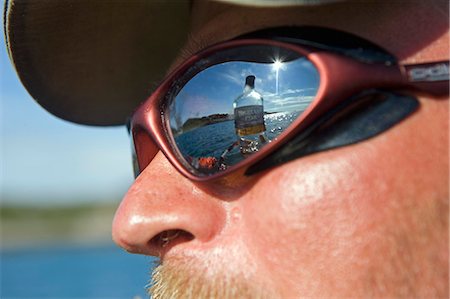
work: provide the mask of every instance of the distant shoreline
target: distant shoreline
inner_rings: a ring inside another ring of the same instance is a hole
[[[197,118],[190,118],[185,121],[181,128],[175,129],[177,128],[172,128],[172,131],[175,137],[201,127],[228,121],[234,121],[234,115],[225,113],[223,114],[214,114]],[[265,111],[263,115],[269,115],[278,113],[280,112],[269,112]]]
[[[49,244],[59,244],[63,243],[84,245],[85,244],[98,244],[111,243],[111,226],[117,204],[112,203],[110,204],[101,204],[83,205],[67,207],[38,207],[4,206],[0,206],[0,229],[1,235],[0,249],[3,250],[34,246],[45,246]]]
[[[224,113],[226,114],[215,114],[206,116],[199,118],[190,118],[186,120],[183,124],[181,128],[176,129],[172,128],[173,133],[175,136],[179,136],[181,134],[186,133],[192,130],[209,125],[210,125],[227,121],[231,121],[234,120],[233,115],[228,114]]]

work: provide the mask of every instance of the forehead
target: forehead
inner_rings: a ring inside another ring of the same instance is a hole
[[[448,3],[444,1],[435,2],[431,1],[424,2],[406,1],[385,1],[341,2],[316,5],[275,8],[259,8],[248,6],[238,6],[215,2],[199,1],[193,3],[191,17],[191,37],[186,46],[184,53],[194,53],[212,44],[233,38],[246,33],[261,29],[282,26],[315,26],[331,28],[355,34],[371,41],[381,46],[402,60],[413,59],[418,52],[424,50],[435,41],[448,32]],[[444,51],[438,55],[449,56]],[[421,56],[427,55],[425,51]]]

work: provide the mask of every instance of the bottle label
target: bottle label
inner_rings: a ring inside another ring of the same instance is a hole
[[[236,133],[241,136],[250,135],[260,133],[265,131],[264,116],[263,105],[250,105],[242,107],[235,108],[234,112]]]

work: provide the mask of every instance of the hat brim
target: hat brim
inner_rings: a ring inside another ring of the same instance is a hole
[[[5,0],[4,27],[7,47],[11,59],[22,83],[34,99],[49,112],[63,119],[80,124],[104,126],[124,124],[138,104],[148,98],[153,88],[159,83],[186,40],[190,26],[190,0],[135,0],[131,1],[53,0],[26,1],[20,0]],[[343,0],[214,0],[232,5],[269,6],[289,6],[323,4]]]
[[[82,1],[64,0],[18,1],[10,0],[5,3],[5,34],[8,51],[21,81],[33,98],[49,112],[63,119],[73,122],[90,125],[122,125],[138,104],[149,96],[152,86],[159,82],[186,39],[189,26],[189,1]]]

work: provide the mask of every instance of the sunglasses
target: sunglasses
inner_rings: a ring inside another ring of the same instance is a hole
[[[272,156],[291,140],[303,136],[302,143],[314,132],[315,124],[323,122],[324,116],[339,114],[342,106],[351,106],[367,97],[367,91],[376,89],[419,92],[438,97],[449,94],[449,61],[443,61],[414,65],[398,65],[390,61],[376,62],[357,59],[350,53],[332,50],[292,38],[284,41],[258,38],[243,38],[215,45],[191,57],[168,76],[153,93],[133,114],[128,125],[132,141],[133,162],[136,176],[145,169],[160,149],[181,175],[195,181],[206,181],[225,176],[239,169],[250,169],[265,158]],[[402,96],[388,95],[394,101]],[[346,105],[350,98],[352,105]],[[362,93],[362,97],[354,97]]]

